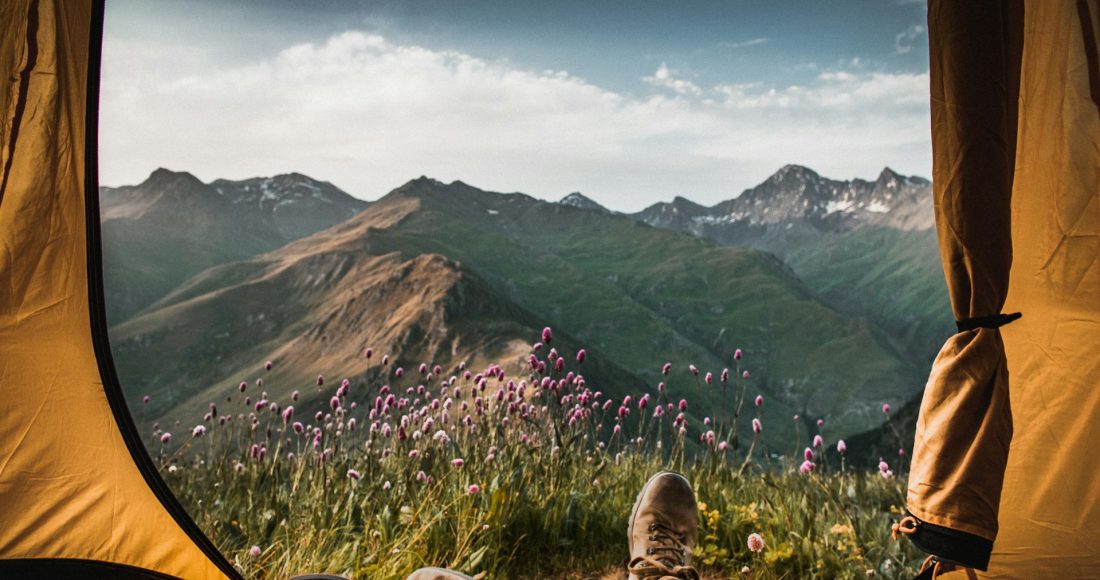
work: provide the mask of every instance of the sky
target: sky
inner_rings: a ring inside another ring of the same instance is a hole
[[[803,164],[833,179],[874,178],[886,165],[904,174],[931,174],[926,6],[923,0],[729,0],[667,2],[472,0],[380,1],[292,0],[113,0],[107,4],[101,93],[100,180],[105,186],[138,183],[157,167],[190,172],[205,181],[299,172],[333,183],[356,197],[373,200],[419,175],[505,192],[519,191],[553,201],[577,190],[613,209],[632,212],[679,195],[708,205],[736,196],[789,163]]]

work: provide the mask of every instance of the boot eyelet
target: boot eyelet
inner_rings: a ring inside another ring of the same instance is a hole
[[[649,535],[648,538],[651,541],[656,541],[656,536],[654,535]]]
[[[647,555],[653,555],[654,553],[654,552],[653,548],[648,548],[647,551]]]
[[[648,531],[653,531],[656,529],[656,525],[655,523],[651,523],[648,527]]]

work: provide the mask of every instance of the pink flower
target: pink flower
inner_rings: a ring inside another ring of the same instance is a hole
[[[763,406],[764,400],[762,394],[758,394],[755,399],[754,402],[755,406],[759,408]]]
[[[670,373],[670,372],[672,365],[671,363],[665,363],[662,368],[662,374],[666,376]]]
[[[698,376],[699,370],[698,372],[698,368],[694,365],[692,364],[687,368],[689,368],[689,372],[691,372],[694,376]]]
[[[415,449],[409,451],[408,456],[411,459],[416,459],[419,455],[419,451]]]
[[[825,422],[824,419],[818,419],[816,422],[816,423],[819,428],[823,427]]]
[[[349,469],[347,472],[347,477],[353,480],[357,481],[361,478],[361,474],[357,470],[353,469]]]
[[[752,421],[752,428],[754,433],[759,434],[762,432],[762,424],[758,418],[754,418]]]
[[[743,354],[742,350],[738,348],[734,351],[733,356],[734,360],[741,360],[743,355]]]
[[[477,484],[471,484],[468,489],[468,494],[473,495],[478,494],[481,490],[480,486]]]
[[[806,460],[800,466],[799,470],[802,475],[807,475],[813,472],[815,465],[812,461]]]
[[[891,411],[891,407],[888,403],[884,403],[882,407],[882,412],[885,414],[889,414]]]
[[[389,355],[384,355],[382,360],[382,364],[384,365],[388,365],[389,361]]]
[[[258,557],[262,554],[262,550],[259,546],[253,545],[249,550],[249,555],[253,557]]]
[[[300,422],[295,422],[292,424],[292,428],[295,433],[300,434],[304,431],[304,427],[302,423]]]
[[[885,472],[889,471],[889,465],[884,461],[880,461],[879,466],[878,465],[880,472]]]
[[[707,372],[704,378],[705,381],[708,385],[713,383],[713,375],[711,372]]]
[[[294,390],[291,395],[292,401],[296,402],[298,401],[300,396],[300,392],[298,390]]]
[[[758,553],[764,550],[766,545],[764,540],[760,534],[756,533],[753,533],[748,536],[747,543],[748,548],[754,553]]]
[[[194,438],[202,437],[206,432],[206,427],[202,425],[198,425],[194,427],[192,434]]]
[[[417,472],[416,478],[418,482],[423,483],[427,483],[429,478],[428,477],[425,472],[421,470]]]
[[[244,393],[246,390],[247,386],[247,382],[241,382],[238,387],[239,391],[239,392]]]
[[[906,454],[904,448],[899,448],[898,453],[899,457],[904,457]]]
[[[462,468],[464,465],[464,460],[461,458],[457,458],[451,461],[452,465],[455,468]]]
[[[283,411],[281,415],[283,420],[284,424],[290,421],[293,416],[294,412],[294,406],[287,406]]]
[[[400,367],[395,370],[395,377],[400,378],[402,377],[404,373],[404,369]]]
[[[750,375],[749,371],[745,370],[742,374],[742,378],[745,380],[749,379]]]
[[[373,349],[368,347],[365,351],[365,358],[370,359],[373,355]]]
[[[147,404],[149,403],[151,399],[149,395],[145,395],[143,398],[143,403]]]
[[[808,461],[812,460],[814,455],[814,453],[812,449],[808,447],[804,449],[804,458]]]
[[[839,440],[837,443],[837,449],[838,453],[842,454],[842,455],[846,453],[847,448],[846,444],[843,440]]]
[[[666,387],[665,383],[663,382],[659,382],[657,386],[657,389],[659,393],[663,393]]]
[[[425,363],[421,363],[418,368],[418,373],[421,375],[425,375],[428,371],[428,367]]]
[[[318,375],[317,379],[316,380],[316,384],[321,387],[324,383],[324,379],[323,375]]]
[[[334,410],[335,410],[341,407],[341,403],[339,398],[340,397],[334,396],[330,399],[330,407]]]
[[[823,447],[823,438],[819,435],[815,435],[812,446],[815,448],[819,448]]]
[[[170,442],[171,438],[171,433],[167,432],[164,432],[160,437],[160,442],[163,444],[167,444]]]
[[[728,447],[728,443],[725,441],[723,441],[718,444],[717,449],[720,452],[725,452]]]
[[[577,352],[576,359],[577,364],[583,363],[587,355],[586,350],[582,348]]]
[[[729,375],[729,370],[724,368],[720,376],[720,380],[724,383],[728,381]]]
[[[687,399],[681,399],[679,402],[678,407],[679,411],[684,412],[688,409],[688,404],[686,400]]]
[[[793,421],[797,422],[800,420],[800,416],[797,414],[796,413],[793,417]]]
[[[273,362],[269,360],[265,363],[264,367],[266,371],[268,371],[272,370],[273,366]]]

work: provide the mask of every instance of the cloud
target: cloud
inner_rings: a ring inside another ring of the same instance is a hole
[[[925,26],[920,24],[914,24],[907,29],[897,34],[895,38],[895,50],[897,54],[907,54],[913,49],[915,41],[925,32]]]
[[[726,42],[719,43],[724,48],[736,49],[748,47],[767,43],[770,39],[761,37],[744,41]]]
[[[105,46],[101,124],[101,179],[107,186],[138,182],[156,166],[191,171],[203,179],[234,178],[298,171],[329,181],[363,198],[376,198],[409,179],[424,174],[446,181],[458,179],[497,191],[522,191],[552,200],[579,190],[614,208],[631,211],[680,194],[708,204],[732,197],[787,163],[801,163],[835,177],[873,176],[887,163],[901,171],[927,175],[930,164],[927,76],[837,70],[823,73],[804,85],[774,86],[758,82],[702,87],[680,78],[664,64],[640,86],[654,89],[637,95],[609,90],[564,71],[533,71],[463,53],[395,43],[383,36],[349,31],[320,42],[294,45],[263,59],[226,66],[219,54],[179,53],[177,49],[108,35]]]
[[[676,71],[669,69],[666,63],[662,62],[655,73],[651,76],[643,77],[643,81],[654,86],[670,89],[679,94],[684,95],[698,95],[702,93],[702,89],[698,86],[690,81],[679,79],[673,77]]]

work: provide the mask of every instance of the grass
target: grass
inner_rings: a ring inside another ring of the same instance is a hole
[[[383,367],[390,383],[353,393],[348,383],[331,386],[333,397],[323,408],[293,408],[297,401],[267,401],[261,386],[247,385],[244,393],[233,392],[198,425],[169,435],[154,427],[155,446],[165,477],[198,522],[247,577],[280,578],[307,571],[336,573],[358,578],[402,578],[420,566],[444,566],[489,578],[583,578],[602,575],[625,576],[627,519],[636,494],[648,477],[664,468],[683,472],[695,487],[701,515],[694,565],[708,578],[741,577],[746,566],[752,578],[821,578],[912,577],[922,556],[905,541],[893,542],[888,531],[904,503],[904,480],[891,472],[851,470],[839,454],[828,454],[808,441],[768,441],[766,423],[752,441],[738,440],[736,423],[762,417],[737,369],[728,383],[716,376],[711,387],[717,400],[702,425],[690,425],[672,383],[659,393],[611,401],[585,384],[575,353],[556,353],[546,344],[532,352],[533,364],[508,374],[495,364],[477,375],[460,367],[452,373],[430,368],[402,370]],[[767,547],[752,553],[745,542],[750,533],[761,534]],[[810,425],[798,433],[827,433]],[[543,375],[533,368],[541,361],[549,369]]]

